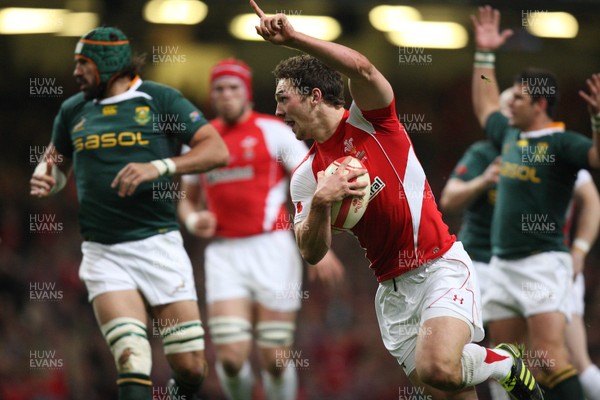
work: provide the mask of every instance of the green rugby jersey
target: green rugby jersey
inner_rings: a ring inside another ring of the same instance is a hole
[[[536,131],[523,132],[508,125],[508,119],[497,111],[491,115],[486,122],[486,132],[489,138],[502,153],[502,162],[492,226],[492,254],[507,259],[522,258],[539,252],[556,251],[568,251],[564,238],[563,229],[567,207],[571,198],[574,184],[578,170],[582,168],[588,168],[588,153],[592,145],[591,139],[575,132],[567,131],[561,126],[553,126]]]
[[[458,237],[473,260],[489,264],[491,257],[491,227],[496,195],[496,184],[479,196],[464,212],[462,225]],[[476,142],[469,147],[457,164],[450,177],[467,182],[481,175],[492,162],[499,156],[499,152],[491,142],[486,140]]]
[[[172,88],[136,77],[129,89],[125,93],[99,101],[84,99],[83,93],[72,96],[63,103],[54,121],[52,142],[60,153],[72,159],[79,204],[79,219],[81,233],[85,240],[109,244],[142,239],[158,234],[178,229],[174,200],[175,188],[171,177],[163,176],[154,181],[141,183],[132,196],[120,198],[117,189],[109,186],[119,171],[130,162],[143,163],[176,155],[179,142],[189,143],[197,129],[207,123],[201,112],[179,92]]]

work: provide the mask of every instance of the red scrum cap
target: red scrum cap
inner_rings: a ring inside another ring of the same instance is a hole
[[[252,89],[252,73],[250,67],[243,61],[235,59],[225,59],[216,64],[211,71],[210,79],[211,85],[216,80],[222,77],[235,77],[240,79],[246,87],[247,97],[250,102],[253,98]]]

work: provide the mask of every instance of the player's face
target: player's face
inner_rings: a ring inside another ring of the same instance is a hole
[[[275,97],[277,102],[276,115],[281,118],[293,131],[297,139],[301,140],[310,139],[310,120],[310,110],[307,97],[299,94],[299,90],[295,87],[287,79],[280,79],[277,85]]]
[[[223,77],[213,82],[211,89],[211,96],[212,102],[219,117],[223,119],[227,123],[234,123],[239,121],[249,107],[248,96],[245,86],[240,79],[233,77]]]
[[[531,96],[527,92],[521,84],[515,84],[512,89],[512,99],[508,102],[510,112],[509,119],[509,124],[522,130],[527,131],[533,122],[535,114],[535,111]]]
[[[97,73],[96,66],[92,63],[84,59],[77,59],[75,62],[75,68],[73,74],[78,85],[80,90],[84,92],[87,98],[91,98],[95,97],[98,85],[97,78]]]

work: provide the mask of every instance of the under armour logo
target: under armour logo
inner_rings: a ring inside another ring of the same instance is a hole
[[[454,294],[454,296],[452,300],[455,301],[460,302],[460,304],[463,304],[464,298],[458,298],[458,295]]]

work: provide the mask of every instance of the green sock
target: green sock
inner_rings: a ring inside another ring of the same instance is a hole
[[[583,400],[585,399],[582,387],[578,378],[577,371],[571,366],[551,375],[547,378],[546,382],[551,389],[547,392],[545,392],[550,394],[545,398],[552,399],[550,398],[576,400]]]
[[[131,373],[118,374],[120,375],[117,381],[118,387],[118,400],[152,400],[152,383],[148,375]]]
[[[175,400],[197,400],[197,394],[202,384],[202,381],[195,383],[191,383],[182,381],[180,377],[174,376],[174,384],[172,393]]]
[[[561,400],[557,398],[556,397],[550,388],[549,388],[538,381],[538,383],[543,392],[544,396],[544,400]]]

